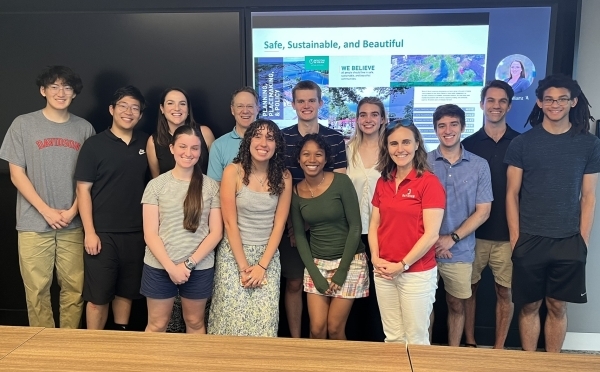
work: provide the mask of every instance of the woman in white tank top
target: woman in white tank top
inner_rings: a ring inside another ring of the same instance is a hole
[[[371,202],[377,181],[380,177],[380,172],[376,170],[380,149],[380,142],[387,122],[387,118],[383,102],[377,97],[363,97],[357,107],[355,131],[347,146],[347,174],[350,178],[356,190],[359,202],[362,226],[362,240],[365,245],[367,255],[369,259],[369,271],[371,287],[369,297],[355,301],[355,307],[365,324],[362,328],[364,334],[360,334],[359,339],[366,341],[383,341],[384,335],[375,294],[373,275],[373,267],[370,261],[370,251],[367,237],[372,206]]]

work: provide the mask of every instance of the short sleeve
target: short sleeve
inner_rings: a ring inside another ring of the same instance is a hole
[[[210,208],[213,209],[221,208],[220,199],[220,188],[217,182],[211,179],[212,189],[213,187],[212,193],[212,197],[211,201]]]
[[[155,179],[152,179],[147,185],[145,189],[142,197],[141,204],[143,204],[158,205],[159,203],[158,197],[158,193],[155,186],[156,184]]]
[[[477,163],[479,163],[479,174],[477,186],[476,197],[476,204],[488,203],[493,201],[493,196],[491,180],[491,174],[489,166],[487,162],[483,159]]]
[[[427,178],[421,195],[422,201],[422,209],[431,209],[438,208],[445,209],[446,200],[446,196],[445,191],[438,178],[434,174],[430,174],[426,176]]]
[[[384,182],[383,177],[380,177],[377,182],[372,200],[372,205],[377,208],[380,208],[382,187],[383,189],[384,185]]]
[[[93,143],[94,137],[90,137],[90,139],[86,140],[80,150],[77,161],[74,176],[75,181],[91,182],[95,182],[97,175],[97,168],[96,159],[93,147]]]
[[[26,169],[26,162],[22,139],[21,126],[17,117],[9,128],[0,149],[0,157],[10,163]]]
[[[211,148],[211,150],[209,153],[209,157],[207,175],[214,180],[218,182],[221,182],[224,167],[222,164],[222,157],[220,145],[220,142],[215,142]]]
[[[88,128],[86,136],[86,140],[91,137],[97,134],[93,126],[88,122]]]
[[[523,136],[518,136],[511,141],[508,148],[504,159],[504,163],[517,167],[524,170],[523,159]]]
[[[591,154],[584,170],[584,174],[591,174],[600,172],[600,139],[594,138],[593,146],[592,149]]]

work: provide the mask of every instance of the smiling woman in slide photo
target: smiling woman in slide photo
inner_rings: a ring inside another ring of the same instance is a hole
[[[514,59],[511,63],[509,67],[509,77],[503,81],[507,82],[512,88],[515,94],[522,92],[530,86],[530,82],[526,77],[525,69],[523,63],[519,60]]]

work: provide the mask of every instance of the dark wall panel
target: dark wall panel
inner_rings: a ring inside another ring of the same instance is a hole
[[[160,13],[122,14],[108,13],[0,14],[0,100],[0,139],[4,138],[6,132],[15,116],[42,108],[46,103],[35,84],[36,75],[47,65],[62,64],[72,67],[83,78],[84,90],[75,99],[71,107],[72,112],[89,120],[99,132],[111,123],[108,106],[112,94],[117,88],[126,84],[133,84],[141,89],[150,104],[140,124],[149,133],[155,128],[160,93],[168,86],[181,86],[189,92],[197,121],[209,125],[218,136],[234,126],[229,107],[230,94],[244,82],[240,14],[234,11],[217,13]],[[3,254],[0,264],[0,324],[26,325],[27,321],[23,285],[20,277],[17,253],[17,234],[15,230],[15,200],[16,190],[9,180],[7,163],[0,160],[0,204],[2,219],[0,235]],[[53,300],[58,299],[55,286]]]
[[[105,129],[112,122],[108,110],[108,104],[115,89],[126,84],[132,84],[141,89],[150,104],[143,117],[142,125],[148,131],[154,131],[160,93],[168,86],[180,86],[189,91],[197,122],[208,124],[218,136],[228,130],[233,124],[229,108],[230,93],[243,82],[240,12],[223,13],[157,13],[135,14],[94,13],[72,14],[0,14],[0,48],[2,55],[0,66],[0,137],[3,138],[11,122],[17,115],[41,108],[45,102],[35,86],[35,78],[39,71],[47,65],[62,64],[69,66],[79,73],[84,83],[84,89],[72,104],[72,112],[89,120],[98,131]],[[0,170],[6,171],[7,165],[3,161]]]

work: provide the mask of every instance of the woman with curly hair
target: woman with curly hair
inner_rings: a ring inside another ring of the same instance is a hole
[[[251,124],[244,134],[237,157],[224,169],[220,194],[226,234],[218,249],[216,260],[215,284],[207,331],[212,334],[276,337],[279,319],[280,265],[278,247],[283,233],[289,210],[291,198],[291,176],[285,165],[285,144],[280,129],[273,121],[259,119]]]

